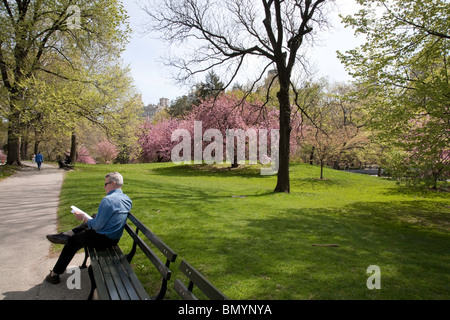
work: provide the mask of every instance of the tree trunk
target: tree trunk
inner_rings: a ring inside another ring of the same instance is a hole
[[[34,149],[34,155],[36,155],[40,150],[39,151],[40,140],[35,140]]]
[[[77,159],[77,140],[76,136],[75,131],[72,132],[71,147],[70,155],[71,163],[74,165]]]
[[[34,130],[35,136],[34,151],[34,155],[36,155],[40,150],[39,151],[39,147],[41,140],[41,132],[35,128]]]
[[[233,163],[231,164],[231,168],[238,168],[239,166],[238,161],[237,150],[235,150]]]
[[[312,146],[312,149],[310,155],[309,164],[312,165],[313,165],[314,155],[315,150],[315,146]]]
[[[321,163],[321,167],[320,176],[320,180],[323,180],[323,172],[324,164],[326,163],[322,162]]]
[[[28,152],[30,141],[30,136],[29,132],[30,130],[28,126],[29,125],[24,124],[22,132],[21,137],[20,158],[24,160],[29,159],[28,156]]]
[[[438,173],[434,173],[432,174],[433,178],[433,183],[431,189],[433,190],[437,190],[438,181],[439,175]]]
[[[21,167],[20,154],[20,138],[16,131],[12,129],[8,129],[8,146],[7,163],[8,165],[12,165],[16,164]]]
[[[21,150],[20,155],[21,153],[21,158],[26,159],[28,159],[28,148],[29,142],[28,144],[28,139],[24,137],[22,137],[21,142]]]
[[[279,166],[277,180],[277,184],[274,192],[281,192],[290,193],[289,163],[290,157],[290,143],[291,121],[291,111],[289,97],[289,81],[282,81],[280,76],[280,90],[277,95],[279,101],[280,107],[280,130],[279,153]]]
[[[21,167],[20,150],[20,141],[21,135],[20,137],[21,132],[20,127],[20,114],[17,110],[9,117],[8,130],[8,145],[7,164],[12,165],[16,164]],[[14,106],[15,105],[13,101],[11,101],[11,109],[16,110]]]

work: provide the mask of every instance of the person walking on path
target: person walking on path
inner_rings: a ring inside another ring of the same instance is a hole
[[[44,161],[43,156],[41,152],[38,152],[38,153],[35,158],[35,162],[37,163],[38,169],[39,170],[41,170],[41,166]]]

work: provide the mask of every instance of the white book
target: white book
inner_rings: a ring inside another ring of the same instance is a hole
[[[93,219],[90,215],[80,209],[75,206],[71,206],[72,211],[70,212],[74,213],[74,211],[76,211],[82,213],[89,219]]]

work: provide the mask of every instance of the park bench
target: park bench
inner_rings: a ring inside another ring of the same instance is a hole
[[[58,164],[59,164],[59,168],[62,169],[71,169],[73,170],[75,166],[75,164],[73,163],[68,163],[61,161],[59,161]]]
[[[208,298],[212,300],[228,300],[228,298],[213,285],[201,274],[187,262],[184,260],[180,263],[179,270],[189,279],[189,283],[187,287],[180,279],[176,279],[174,284],[174,288],[178,295],[184,300],[198,300],[198,298],[194,295],[193,291],[195,286]]]
[[[104,250],[98,250],[91,248],[85,248],[86,255],[82,267],[85,267],[88,255],[90,259],[90,265],[88,270],[91,281],[91,291],[88,299],[91,300],[96,289],[99,300],[160,300],[164,298],[167,288],[167,283],[171,276],[170,264],[176,260],[177,254],[171,249],[160,239],[133,215],[129,212],[127,223],[124,228],[133,240],[133,245],[129,254],[125,255],[118,245]],[[159,292],[156,296],[152,297],[147,293],[142,284],[133,270],[130,264],[136,252],[138,246],[145,255],[152,263],[156,268],[162,277]],[[156,254],[147,243],[151,243],[153,247],[157,249],[160,253]],[[139,231],[146,237],[145,241],[138,235]],[[128,224],[128,220],[136,227],[136,231]],[[159,257],[164,256],[166,260],[165,264]]]

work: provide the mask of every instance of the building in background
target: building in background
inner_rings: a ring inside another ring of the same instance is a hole
[[[154,104],[150,104],[146,106],[143,107],[143,111],[142,116],[143,117],[147,118],[149,120],[153,118],[157,113],[165,109],[171,108],[170,107],[170,100],[166,98],[160,98],[159,104],[155,105]]]

